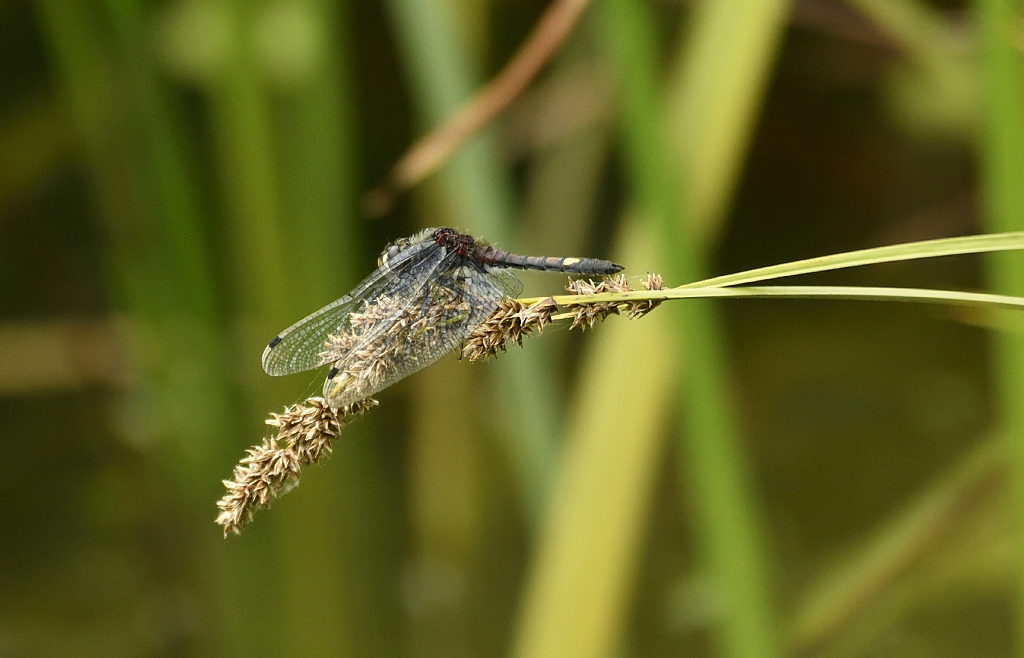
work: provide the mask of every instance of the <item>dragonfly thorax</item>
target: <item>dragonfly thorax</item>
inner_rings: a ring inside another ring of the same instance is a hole
[[[467,234],[462,234],[451,228],[443,227],[434,231],[432,237],[435,242],[450,253],[454,253],[461,256],[473,255],[478,246],[476,240],[471,236]]]

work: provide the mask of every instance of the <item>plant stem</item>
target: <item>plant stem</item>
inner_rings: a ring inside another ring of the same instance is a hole
[[[744,286],[746,287],[677,289],[594,294],[590,295],[562,295],[551,297],[557,305],[571,308],[591,304],[613,304],[627,305],[631,302],[719,298],[770,298],[859,300],[868,301],[894,301],[951,304],[980,307],[1024,310],[1024,297],[931,289],[883,287],[810,286]],[[521,299],[521,303],[528,305],[540,299]],[[565,319],[572,314],[552,316],[554,320]]]
[[[524,351],[498,362],[499,386],[507,391],[499,407],[505,422],[494,425],[521,428],[513,434],[504,432],[501,436],[514,468],[525,518],[532,530],[539,524],[556,458],[556,438],[561,421],[555,401],[554,378],[550,368],[534,354]],[[429,126],[442,123],[474,92],[475,77],[465,45],[459,37],[452,12],[445,11],[446,3],[429,0],[389,0],[388,4],[417,104],[422,124]],[[489,130],[484,130],[465,142],[437,174],[447,213],[446,221],[488,238],[497,244],[515,245],[512,227],[515,212],[510,183],[502,169],[494,136]]]
[[[983,126],[980,153],[986,222],[990,230],[1005,231],[1024,229],[1024,63],[1014,45],[1022,3],[1014,0],[980,0],[977,4],[984,94]],[[1024,554],[1024,395],[1020,387],[1024,377],[1024,341],[1019,334],[1003,333],[997,337],[999,359],[995,363],[1005,435],[1009,443],[1012,501],[1018,555]],[[1024,259],[1021,254],[1004,254],[991,260],[991,277],[996,290],[1005,294],[1024,295]],[[1018,560],[1014,586],[1017,598],[1017,645],[1024,648],[1024,564]],[[1024,649],[1018,649],[1018,655],[1024,655]]]
[[[728,656],[753,658],[779,655],[776,625],[770,599],[764,541],[757,524],[757,512],[728,385],[718,323],[711,307],[706,302],[672,307],[677,331],[683,335],[681,348],[685,373],[680,389],[679,401],[686,433],[678,439],[679,459],[695,489],[705,555],[711,566],[724,605],[721,639]],[[637,0],[603,0],[602,23],[623,106],[623,128],[628,168],[637,206],[653,217],[663,249],[660,259],[669,278],[676,280],[697,280],[706,269],[705,259],[696,246],[687,206],[683,200],[673,168],[673,156],[666,147],[666,131],[658,92],[656,48],[650,18]]]

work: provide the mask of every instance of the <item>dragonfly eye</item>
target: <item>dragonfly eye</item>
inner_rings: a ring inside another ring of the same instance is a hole
[[[402,250],[403,246],[399,244],[395,244],[388,247],[383,251],[378,259],[378,267],[384,266],[391,260],[395,258]]]

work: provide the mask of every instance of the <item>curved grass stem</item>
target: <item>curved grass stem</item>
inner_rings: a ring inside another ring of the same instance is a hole
[[[1000,308],[1024,309],[1024,298],[997,294],[918,288],[841,286],[751,286],[743,287],[676,288],[661,290],[647,290],[587,295],[561,295],[550,298],[560,307],[575,307],[587,305],[616,303],[625,306],[633,302],[710,298],[768,298],[835,299],[878,301],[896,301],[947,304]],[[572,313],[553,315],[552,321],[572,318]],[[520,299],[520,303],[528,305],[540,299]]]
[[[785,263],[711,278],[687,284],[681,288],[691,288],[717,286],[731,286],[779,278],[866,265],[947,256],[1019,250],[1024,249],[1024,232],[1005,232],[912,242],[847,252]]]

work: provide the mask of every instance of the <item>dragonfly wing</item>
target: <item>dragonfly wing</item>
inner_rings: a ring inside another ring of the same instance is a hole
[[[492,270],[490,274],[493,280],[493,285],[499,285],[503,288],[505,297],[517,298],[522,293],[523,285],[516,276],[507,269],[500,269],[498,270]]]
[[[323,365],[320,355],[321,347],[329,335],[341,327],[352,310],[361,300],[351,294],[341,298],[308,316],[285,330],[273,339],[263,353],[262,364],[266,373],[273,376],[281,376],[310,370]]]
[[[452,255],[431,276],[393,312],[381,315],[382,321],[361,335],[359,342],[347,352],[346,358],[339,360],[325,384],[324,395],[330,405],[337,408],[363,399],[432,364],[457,347],[478,325],[489,317],[506,293],[506,279],[462,263],[462,259]]]
[[[273,376],[282,376],[314,369],[330,362],[323,359],[322,354],[329,337],[349,330],[352,314],[382,296],[391,296],[410,284],[409,277],[416,277],[433,270],[441,261],[446,252],[432,241],[413,246],[372,273],[350,293],[302,319],[283,331],[271,341],[262,356],[262,365],[266,373]]]

